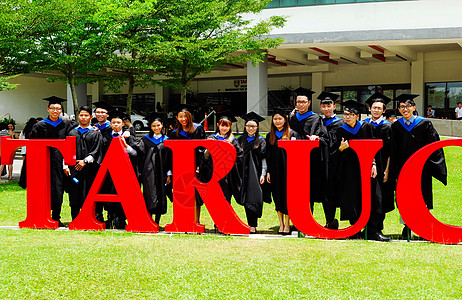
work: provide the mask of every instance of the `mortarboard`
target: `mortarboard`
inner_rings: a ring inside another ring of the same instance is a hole
[[[114,107],[110,104],[104,101],[100,101],[98,102],[94,102],[93,105],[97,108],[105,109],[107,111],[114,110]]]
[[[232,122],[236,122],[237,120],[234,116],[231,111],[225,111],[217,113],[216,118],[217,116],[217,120],[225,119],[230,121]]]
[[[397,114],[395,110],[393,109],[389,109],[391,110],[388,110],[384,112],[384,116],[387,118],[393,117],[397,117]]]
[[[264,118],[258,114],[253,111],[252,111],[240,117],[242,118],[246,121],[245,122],[251,121],[255,121],[257,124],[265,120],[265,118]]]
[[[407,101],[408,100],[412,100],[420,95],[417,94],[402,94],[398,96],[393,100],[396,101],[399,103],[402,103]]]
[[[310,101],[312,100],[312,96],[315,92],[310,89],[302,88],[304,87],[300,87],[292,91],[298,96],[306,96]]]
[[[143,118],[148,121],[149,124],[153,124],[151,123],[155,121],[161,121],[159,122],[164,123],[167,118],[167,117],[166,113],[162,112],[152,112],[147,116]]]
[[[175,106],[173,110],[176,113],[174,114],[178,114],[180,112],[187,111],[191,113],[194,111],[195,107],[195,106],[187,104],[179,104]]]
[[[114,110],[109,111],[108,114],[109,115],[108,120],[110,120],[110,121],[115,118],[119,118],[123,120],[126,116],[127,117],[129,116],[125,113],[114,109]]]
[[[343,105],[344,109],[354,113],[357,114],[361,112],[362,108],[366,107],[365,106],[364,104],[353,100],[348,100],[340,103]]]
[[[287,118],[289,113],[287,109],[279,108],[274,108],[272,116],[276,115],[277,114],[278,114],[285,117],[286,118]]]
[[[50,97],[45,98],[42,100],[49,101],[48,106],[54,104],[61,104],[62,106],[62,102],[67,101],[67,99],[64,99],[56,96],[52,96]]]
[[[368,98],[365,102],[366,103],[370,106],[375,102],[381,102],[385,104],[386,105],[392,100],[388,97],[379,92],[376,92]]]
[[[339,98],[339,95],[332,93],[324,91],[316,98],[319,100],[321,100],[321,104],[330,103],[331,101],[334,102]]]

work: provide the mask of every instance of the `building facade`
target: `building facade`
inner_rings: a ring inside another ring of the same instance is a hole
[[[451,118],[457,102],[462,100],[462,19],[459,15],[462,5],[458,0],[371,1],[365,0],[274,0],[258,15],[247,16],[256,19],[277,15],[287,16],[288,21],[284,27],[273,31],[271,36],[284,38],[283,44],[276,49],[269,49],[266,61],[255,66],[251,63],[226,65],[199,77],[192,83],[190,98],[197,103],[217,109],[231,109],[237,114],[252,110],[268,116],[274,107],[293,107],[290,90],[300,87],[311,88],[316,92],[315,97],[323,90],[339,93],[344,100],[352,99],[363,101],[372,93],[379,90],[391,98],[403,93],[415,93],[420,95],[416,100],[419,112],[423,113],[426,105],[431,104],[440,118]],[[20,85],[16,90],[0,92],[0,114],[10,112],[20,123],[30,117],[45,113],[46,103],[38,100],[52,94],[65,98],[68,93],[65,86],[59,83],[49,83],[38,75],[24,75],[15,79]],[[155,103],[159,102],[168,108],[179,102],[179,91],[162,87],[136,88],[134,108],[144,114],[153,110]],[[80,87],[79,105],[103,99],[118,105],[122,104],[126,90],[118,94],[105,92],[101,83]],[[318,111],[320,106],[314,101],[313,110]],[[72,103],[68,101],[68,111],[72,111]]]

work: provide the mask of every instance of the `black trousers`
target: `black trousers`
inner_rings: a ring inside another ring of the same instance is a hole
[[[246,215],[248,223],[249,226],[253,227],[257,227],[258,225],[258,217],[256,213],[251,210],[247,208],[245,208]]]

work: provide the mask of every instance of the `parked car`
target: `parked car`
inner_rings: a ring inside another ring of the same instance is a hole
[[[147,120],[143,119],[146,117],[135,111],[137,110],[132,109],[131,116],[130,118],[133,125],[136,131],[140,131],[148,127],[148,123]],[[114,106],[117,110],[124,111],[126,111],[126,107],[118,106]]]

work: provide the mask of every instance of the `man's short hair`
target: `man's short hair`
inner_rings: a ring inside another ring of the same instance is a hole
[[[91,115],[92,115],[92,111],[90,107],[86,105],[82,106],[79,108],[79,114],[81,111],[85,111],[87,112]]]
[[[461,102],[457,102],[457,106],[459,104],[462,104]]]

